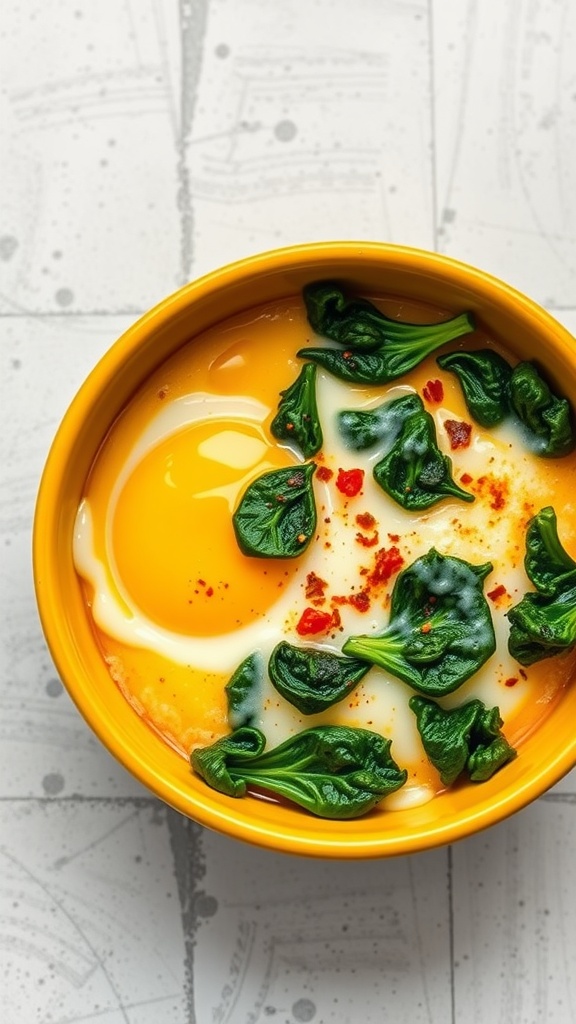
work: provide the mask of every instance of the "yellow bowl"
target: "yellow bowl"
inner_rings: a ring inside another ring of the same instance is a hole
[[[522,745],[519,757],[487,782],[445,792],[423,806],[341,822],[319,819],[303,812],[249,797],[236,801],[210,789],[192,773],[186,761],[161,740],[130,707],[110,677],[93,636],[72,558],[73,526],[84,483],[96,453],[111,424],[145,378],[193,335],[247,308],[298,293],[308,281],[335,278],[347,282],[353,292],[402,295],[458,312],[468,308],[519,357],[543,362],[551,382],[576,405],[576,352],[572,337],[551,316],[527,298],[487,274],[437,254],[384,244],[343,242],[306,245],[257,255],[212,273],[182,288],[146,314],[115,343],[88,377],[64,417],[48,457],[39,492],[34,527],[34,575],[39,610],[48,645],[64,683],[85,719],[110,752],[158,797],[201,824],[246,841],[285,852],[336,858],[376,857],[409,853],[457,840],[506,818],[546,791],[576,764],[576,685],[570,685],[542,725]]]

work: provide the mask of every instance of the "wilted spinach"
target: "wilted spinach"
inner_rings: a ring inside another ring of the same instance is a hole
[[[439,696],[452,692],[477,671],[495,651],[496,641],[489,607],[483,593],[483,581],[492,569],[491,563],[475,566],[455,557],[442,555],[433,548],[398,575],[392,593],[389,625],[379,635],[363,635],[350,637],[343,646],[343,653],[366,660],[387,670],[423,694]]]
[[[336,282],[316,282],[306,286],[302,292],[311,326],[319,334],[343,346],[344,352],[331,348],[309,348],[300,350],[297,354],[319,365],[343,380],[374,385],[386,383],[406,373],[417,365],[428,355],[444,344],[474,330],[474,322],[470,313],[463,313],[443,322],[423,325],[403,322],[389,317],[382,313],[369,301],[362,299],[347,299]]]
[[[523,361],[513,369],[509,386],[511,406],[526,430],[529,442],[538,456],[557,457],[565,455],[572,451],[575,443],[570,405],[566,399],[555,396],[532,363]]]
[[[233,516],[233,525],[238,543],[244,554],[259,557],[284,558],[296,557],[305,551],[315,532],[317,519],[312,483],[312,478],[316,468],[314,462],[265,473],[250,484],[244,493]]]
[[[474,501],[474,496],[457,485],[453,479],[451,459],[440,451],[436,442],[436,433],[433,417],[423,410],[412,415],[404,421],[398,437],[390,451],[373,467],[373,475],[378,485],[406,510],[424,510],[446,497],[453,497],[469,502]]]
[[[537,591],[527,593],[520,602],[508,611],[507,616],[511,625],[508,644],[510,653],[521,665],[528,665],[571,649],[576,645],[576,564],[565,551],[558,537],[556,513],[549,505],[531,519],[527,527],[526,541],[525,570]]]
[[[282,641],[273,650],[268,666],[268,673],[275,688],[285,699],[306,715],[320,713],[346,697],[358,684],[370,669],[370,665],[358,659],[347,658],[329,651],[308,647],[298,647]]]
[[[254,652],[246,658],[237,668],[225,687],[228,707],[228,719],[232,729],[247,725],[253,725],[258,713],[260,693],[262,688],[264,673],[263,659],[259,652]]]
[[[311,363],[306,363],[291,386],[282,392],[277,414],[271,424],[271,432],[278,440],[290,442],[298,447],[305,458],[310,458],[322,448],[323,436],[316,401],[316,377],[317,367]]]
[[[547,596],[554,596],[559,592],[573,585],[576,581],[576,563],[565,550],[559,538],[556,513],[552,506],[547,506],[539,511],[529,522],[526,533],[524,566],[528,577],[540,593]]]
[[[544,457],[560,457],[572,451],[576,442],[574,435],[571,409],[567,400],[554,395],[532,362],[521,362],[513,368],[495,350],[487,349],[483,351],[446,353],[436,359],[440,367],[455,373],[459,379],[470,415],[484,427],[491,427],[500,423],[512,413],[520,423],[527,444],[537,454]]]
[[[355,451],[361,451],[379,444],[387,447],[395,441],[406,419],[418,412],[425,412],[421,398],[415,392],[384,402],[376,408],[368,410],[348,410],[340,411],[337,416],[338,429],[347,447]]]
[[[479,351],[458,351],[439,356],[436,361],[440,367],[454,373],[460,382],[468,411],[475,421],[484,427],[492,427],[498,425],[509,415],[510,409],[508,390],[512,369],[506,360],[491,348]]]
[[[192,766],[212,788],[233,797],[243,797],[250,785],[288,799],[321,817],[336,819],[346,819],[359,816],[372,809],[384,796],[399,789],[406,782],[407,772],[399,768],[390,754],[391,741],[371,731],[341,726],[325,725],[305,730],[291,737],[272,750],[265,751],[266,739],[260,730],[247,727],[239,729],[208,747],[195,750],[190,757]]]
[[[457,708],[445,710],[433,701],[419,696],[413,696],[408,703],[416,716],[418,728],[426,754],[439,773],[442,783],[449,787],[465,772],[471,781],[485,782],[501,767],[517,755],[501,732],[502,720],[497,706],[488,710],[480,700],[475,699]]]

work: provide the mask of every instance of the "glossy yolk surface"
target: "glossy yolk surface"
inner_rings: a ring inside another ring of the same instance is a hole
[[[195,635],[212,635],[230,632],[260,617],[278,597],[280,591],[299,568],[292,559],[270,560],[264,571],[260,560],[244,556],[237,545],[231,519],[238,497],[250,481],[261,473],[288,465],[294,461],[284,449],[271,447],[260,427],[229,421],[203,423],[178,432],[152,449],[137,466],[120,494],[113,518],[111,540],[119,576],[131,598],[150,619],[167,629]]]

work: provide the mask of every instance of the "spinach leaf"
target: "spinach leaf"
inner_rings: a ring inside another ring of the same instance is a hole
[[[317,519],[312,480],[316,467],[314,463],[308,463],[300,466],[290,467],[265,473],[250,484],[242,497],[233,517],[233,525],[238,543],[243,553],[250,556],[280,558],[297,557],[306,550],[315,532]]]
[[[406,510],[424,510],[446,497],[454,497],[469,502],[474,501],[474,496],[457,485],[452,478],[452,460],[438,449],[433,417],[427,411],[421,411],[407,418],[404,422],[399,435],[390,452],[373,467],[373,475],[378,485]]]
[[[268,672],[275,689],[302,713],[307,715],[320,713],[346,697],[358,684],[371,668],[365,661],[343,657],[329,651],[308,647],[298,647],[285,642],[280,642],[273,651],[268,664]]]
[[[303,288],[303,296],[309,322],[315,332],[357,353],[365,353],[377,350],[389,350],[389,361],[394,350],[400,360],[407,358],[414,359],[409,368],[421,361],[424,357],[444,343],[474,330],[472,314],[465,313],[439,323],[427,324],[415,324],[388,317],[367,300],[359,298],[347,299],[339,285],[331,281],[313,282]],[[399,368],[392,376],[398,376],[407,371]]]
[[[437,362],[440,367],[454,373],[460,382],[468,411],[475,421],[485,427],[493,427],[502,422],[510,412],[508,390],[512,369],[506,360],[493,350],[486,350],[469,352],[461,351],[448,353],[437,358]]]
[[[489,607],[483,593],[483,581],[492,569],[491,563],[475,566],[455,557],[442,555],[433,548],[398,575],[392,594],[389,624],[381,634],[350,637],[343,646],[343,653],[377,664],[421,693],[432,696],[441,696],[455,690],[481,667],[495,651],[496,641]]]
[[[372,303],[363,299],[346,299],[338,284],[329,281],[309,283],[303,290],[303,297],[309,322],[313,330],[318,334],[336,341],[345,346],[365,351],[378,347],[382,342],[382,330],[388,320]]]
[[[281,399],[277,413],[271,424],[271,432],[278,440],[291,442],[299,448],[305,458],[310,458],[322,448],[323,436],[318,414],[315,389],[317,367],[311,363],[307,363],[303,367],[299,375],[290,387],[281,392]]]
[[[416,716],[418,728],[426,754],[439,773],[444,786],[451,786],[465,771],[472,781],[484,782],[506,763],[517,755],[501,732],[502,720],[497,706],[488,710],[481,701],[476,699],[452,710],[445,710],[433,701],[416,695],[408,702]]]
[[[246,725],[253,725],[258,713],[263,679],[263,660],[259,652],[254,652],[245,659],[237,668],[225,687],[228,707],[228,720],[233,729]]]
[[[343,380],[371,385],[383,384],[406,373],[417,365],[428,355],[447,342],[474,331],[474,323],[471,313],[464,313],[443,322],[430,324],[412,324],[389,318],[364,298],[347,300],[338,284],[333,282],[315,282],[304,287],[303,295],[310,324],[317,333],[343,346],[345,351],[325,347],[301,349],[297,355],[315,363]]]
[[[339,431],[347,447],[355,451],[361,451],[379,444],[389,446],[395,441],[406,419],[415,413],[425,411],[422,401],[416,393],[412,393],[387,401],[372,410],[346,410],[338,412],[337,421]]]
[[[528,592],[521,601],[506,613],[511,625],[508,644],[510,654],[522,665],[528,665],[571,649],[576,645],[576,564],[564,549],[558,536],[556,513],[552,507],[548,506],[541,510],[529,522],[526,535],[526,551],[524,563],[527,575],[536,588],[536,592]]]
[[[212,746],[194,751],[191,756],[191,765],[210,786],[230,796],[237,797],[244,796],[251,785],[285,798],[321,817],[336,819],[349,819],[368,812],[386,795],[399,789],[406,782],[407,772],[399,768],[390,754],[391,741],[371,731],[347,727],[326,725],[314,727],[296,734],[275,748],[265,752],[265,735],[257,729],[245,727],[217,741]]]
[[[534,365],[529,362],[521,362],[513,369],[510,381],[510,400],[512,408],[527,431],[528,439],[537,454],[544,457],[557,457],[565,455],[573,450],[575,443],[570,405],[566,399],[556,397],[542,378]]]
[[[508,644],[509,653],[521,664],[526,666],[572,649],[576,644],[576,584],[550,598],[538,593],[528,592],[521,601],[506,613],[511,625]]]
[[[525,542],[526,548],[524,563],[526,573],[538,592],[546,596],[552,596],[576,584],[576,563],[568,554],[562,545],[558,535],[557,519],[554,507],[548,506],[539,511],[528,523]]]

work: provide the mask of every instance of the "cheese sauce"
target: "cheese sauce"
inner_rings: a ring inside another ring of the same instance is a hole
[[[576,556],[575,515],[576,456],[544,460],[527,451],[516,431],[507,424],[488,432],[473,423],[469,445],[452,450],[446,420],[471,423],[455,376],[440,371],[433,357],[391,385],[376,388],[344,383],[318,369],[316,398],[325,441],[314,480],[318,522],[316,537],[301,558],[263,559],[243,556],[235,539],[231,516],[246,486],[266,471],[301,463],[300,454],[275,440],[269,432],[281,392],[295,380],[303,364],[294,355],[308,341],[317,346],[298,298],[244,313],[194,339],[152,375],[113,426],[93,466],[75,524],[74,556],[99,644],[113,678],[139,714],[184,756],[229,732],[224,687],[241,660],[258,649],[266,660],[280,639],[340,651],[348,635],[380,632],[388,622],[390,596],[398,571],[432,548],[475,564],[493,563],[485,588],[497,637],[497,651],[473,677],[440,703],[448,709],[475,697],[500,708],[506,738],[515,747],[539,724],[573,673],[576,658],[569,653],[524,669],[508,655],[506,611],[532,587],[523,569],[525,528],[530,517],[547,504],[556,506],[562,543]],[[439,448],[452,457],[454,481],[475,496],[473,504],[446,498],[421,515],[404,511],[380,489],[371,476],[379,451],[353,452],[346,448],[336,424],[339,410],[369,408],[416,391],[435,420]],[[374,666],[353,693],[322,715],[302,716],[266,682],[257,721],[270,746],[320,721],[368,728],[392,738],[392,756],[410,773],[407,784],[381,804],[390,808],[425,802],[442,788],[437,773],[425,758],[409,703],[410,687]],[[378,302],[387,315],[428,323],[450,315],[436,309],[391,299]],[[306,607],[332,613],[332,628],[320,637],[300,638],[296,628]],[[335,485],[340,470],[364,469],[362,490],[348,498]],[[476,349],[489,344],[513,362],[508,352],[478,331],[449,346]],[[427,388],[428,381],[441,381],[441,388]]]

